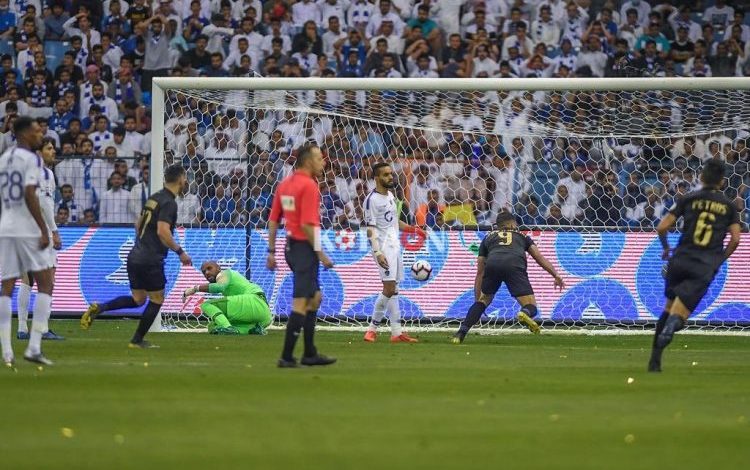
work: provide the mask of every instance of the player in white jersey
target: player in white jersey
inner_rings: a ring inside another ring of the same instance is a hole
[[[25,272],[32,272],[38,286],[38,294],[36,300],[29,344],[24,354],[24,360],[46,365],[53,364],[41,352],[41,335],[48,330],[47,325],[50,313],[53,275],[50,259],[50,241],[48,229],[41,211],[37,190],[43,160],[34,151],[40,147],[43,137],[42,129],[36,121],[24,115],[16,119],[13,127],[18,145],[5,151],[0,158],[0,199],[2,206],[0,217],[0,268],[2,276],[2,286],[0,290],[0,342],[4,364],[10,368],[14,368],[14,355],[11,344],[11,297],[16,281]]]
[[[398,212],[398,205],[394,196],[389,190],[395,187],[393,170],[388,163],[378,163],[372,167],[376,189],[366,197],[364,218],[367,226],[367,234],[375,261],[379,267],[383,288],[375,303],[372,319],[364,338],[368,342],[376,342],[377,330],[387,309],[389,313],[392,343],[404,342],[413,343],[418,341],[402,331],[400,320],[400,309],[398,301],[398,284],[403,278],[403,263],[399,238],[399,230],[418,231],[423,238],[425,233],[417,227],[412,227],[400,220]]]
[[[55,219],[55,195],[57,188],[52,167],[54,166],[56,153],[55,148],[55,142],[52,138],[44,137],[40,151],[44,165],[40,171],[39,186],[37,191],[43,216],[49,230],[49,235],[52,242],[52,249],[49,250],[50,260],[54,269],[57,265],[57,252],[61,247],[61,241]],[[17,297],[18,323],[17,340],[28,340],[30,336],[28,329],[29,303],[34,280],[32,273],[23,273]],[[64,340],[65,338],[48,329],[42,336],[42,340]]]

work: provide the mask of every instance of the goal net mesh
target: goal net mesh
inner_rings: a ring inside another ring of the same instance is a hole
[[[284,233],[276,243],[280,267],[276,272],[266,271],[267,221],[275,185],[293,170],[296,148],[311,141],[321,146],[328,164],[320,181],[323,246],[337,266],[319,275],[324,299],[318,316],[323,323],[360,327],[366,325],[381,285],[362,224],[364,198],[373,188],[371,165],[382,160],[392,163],[397,177],[396,193],[404,220],[428,228],[426,241],[402,235],[406,279],[399,285],[402,317],[407,328],[432,328],[460,321],[474,300],[473,286],[478,245],[501,209],[512,210],[546,257],[561,271],[568,288],[555,292],[551,278],[531,260],[528,267],[544,329],[642,329],[657,318],[663,307],[662,251],[653,229],[677,197],[698,188],[701,163],[714,157],[727,163],[726,192],[747,219],[750,104],[749,91],[496,91],[488,92],[324,90],[305,91],[201,90],[182,89],[165,91],[165,166],[178,161],[188,168],[191,193],[180,202],[180,233],[196,264],[210,259],[246,275],[265,290],[275,322],[284,321],[291,308],[291,274],[283,261]],[[750,253],[747,242],[721,269],[690,323],[702,329],[743,328],[750,325],[750,305],[739,276],[750,269]],[[208,320],[200,314],[201,296],[182,301],[179,292],[204,280],[198,269],[183,270],[162,310],[166,325],[181,328],[204,328]],[[517,327],[514,319],[519,307],[503,285],[477,328],[486,331]],[[426,283],[409,277],[409,268],[416,259],[428,260],[434,271]]]

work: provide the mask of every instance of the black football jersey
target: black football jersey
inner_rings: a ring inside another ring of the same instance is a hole
[[[534,243],[531,238],[515,230],[497,230],[489,233],[483,240],[479,248],[479,256],[486,257],[486,263],[496,266],[504,266],[515,269],[526,270],[527,266],[526,253]]]
[[[683,230],[679,243],[674,252],[675,255],[686,255],[709,262],[715,260],[716,256],[722,256],[724,249],[724,241],[730,225],[739,223],[739,214],[735,206],[721,191],[703,189],[688,194],[676,201],[670,211],[676,218],[683,217]]]
[[[167,254],[168,249],[159,238],[157,232],[158,221],[167,222],[170,226],[170,230],[174,230],[177,218],[177,206],[174,194],[165,188],[150,196],[144,205],[140,216],[139,229],[132,254],[139,261],[145,263],[163,261]]]

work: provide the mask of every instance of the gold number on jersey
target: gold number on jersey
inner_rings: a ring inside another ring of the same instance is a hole
[[[502,246],[507,246],[511,244],[512,242],[512,233],[510,232],[505,231],[502,231],[498,232],[498,244]]]
[[[140,223],[140,229],[141,227],[139,238],[143,238],[146,229],[152,218],[153,212],[150,208],[146,208],[143,212]]]
[[[709,212],[701,212],[698,218],[694,232],[693,241],[695,245],[703,247],[708,245],[713,235],[713,223],[715,222],[716,218],[714,214]]]

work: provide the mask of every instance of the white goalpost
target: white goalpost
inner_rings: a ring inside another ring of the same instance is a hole
[[[276,184],[293,169],[295,149],[307,142],[319,144],[326,158],[326,172],[320,179],[323,246],[337,266],[320,274],[324,300],[319,313],[320,322],[341,329],[364,327],[381,286],[362,226],[362,201],[372,188],[370,167],[381,160],[391,163],[398,178],[394,193],[401,203],[401,218],[428,228],[426,239],[402,236],[407,278],[399,285],[403,324],[413,330],[456,326],[474,300],[473,290],[477,247],[500,210],[512,210],[544,254],[554,263],[569,285],[564,292],[555,292],[551,278],[530,260],[529,275],[536,294],[542,326],[547,331],[625,333],[642,331],[659,317],[663,300],[661,249],[653,227],[675,199],[697,187],[701,164],[711,157],[725,161],[727,170],[726,190],[747,220],[750,197],[750,78],[431,79],[411,78],[159,78],[153,80],[152,103],[151,192],[161,189],[164,167],[177,162],[186,167],[191,185],[184,207],[200,206],[196,213],[185,209],[177,235],[197,264],[210,259],[241,273],[264,289],[276,324],[284,321],[291,305],[290,274],[283,262],[275,273],[265,270],[268,208]],[[742,279],[750,268],[750,239],[743,233],[743,244],[722,268],[689,324],[691,332],[743,332],[750,327],[750,299]],[[200,312],[201,297],[181,300],[183,289],[204,281],[197,268],[174,268],[160,319],[153,327],[192,331],[206,327],[208,321]],[[476,329],[483,333],[520,331],[514,319],[519,307],[503,286]],[[425,283],[409,278],[409,267],[416,260],[429,260],[434,271]],[[276,244],[280,253],[284,245],[283,232]],[[674,246],[680,233],[669,238]]]

